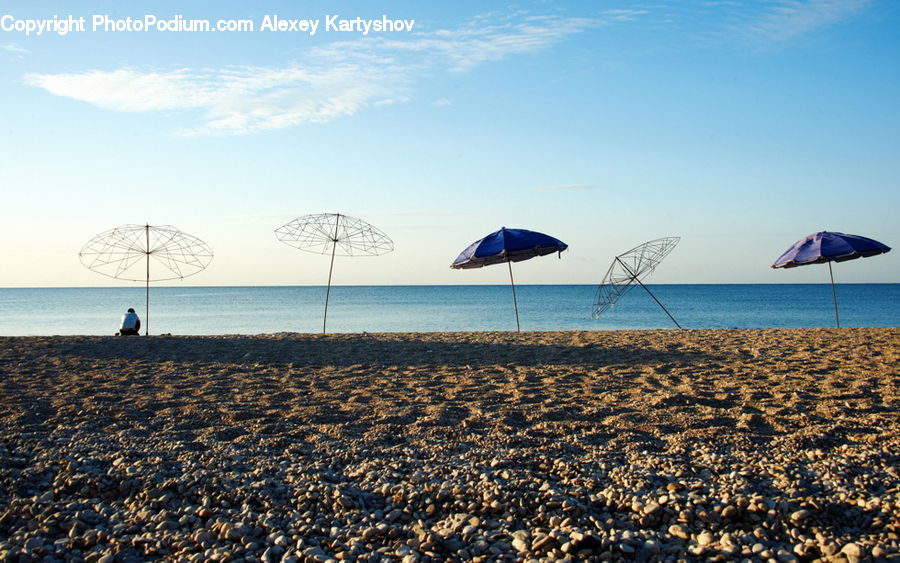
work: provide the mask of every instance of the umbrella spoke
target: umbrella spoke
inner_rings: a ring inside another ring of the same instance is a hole
[[[369,255],[373,256],[391,252],[394,247],[390,238],[377,228],[362,220],[338,214],[314,214],[297,218],[276,230],[276,236],[282,242],[298,249],[314,253],[331,254],[334,249],[336,254],[344,256]]]
[[[148,281],[145,266],[148,255],[153,258],[153,263],[162,266],[162,270],[151,270],[150,281],[162,281],[184,278],[202,271],[212,259],[213,253],[204,242],[171,226],[126,225],[101,233],[90,240],[83,248],[79,254],[82,263],[88,268],[108,277],[133,281]],[[149,248],[147,244],[148,232],[150,240]]]

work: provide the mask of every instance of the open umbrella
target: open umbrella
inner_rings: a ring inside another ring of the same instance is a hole
[[[394,248],[392,240],[379,229],[360,219],[341,214],[306,214],[276,229],[276,237],[282,242],[303,251],[319,254],[331,254],[331,262],[326,293],[323,320],[323,335],[326,331],[327,311],[334,260],[335,255],[349,256],[368,255],[373,256],[391,252]]]
[[[112,278],[133,281],[146,281],[145,335],[149,334],[149,285],[151,281],[163,281],[183,278],[198,273],[207,267],[213,257],[213,252],[203,241],[170,225],[129,224],[106,231],[95,236],[80,250],[79,257],[84,266],[98,273]],[[151,275],[151,263],[156,267]]]
[[[597,290],[592,317],[597,318],[604,312],[615,305],[617,301],[636,285],[641,286],[665,312],[678,328],[682,328],[672,315],[653,293],[640,280],[651,274],[663,259],[673,250],[680,240],[680,237],[665,237],[644,243],[615,257]]]
[[[456,269],[468,269],[503,263],[508,264],[518,332],[520,325],[511,263],[526,260],[535,257],[555,253],[560,253],[568,248],[568,245],[557,239],[543,233],[522,229],[508,229],[504,227],[497,231],[490,234],[468,246],[449,267]]]
[[[813,264],[828,263],[835,311],[836,325],[840,327],[838,308],[831,262],[839,262],[878,255],[889,252],[890,248],[882,243],[866,237],[835,232],[823,231],[811,234],[796,242],[775,261],[771,268],[789,268]]]

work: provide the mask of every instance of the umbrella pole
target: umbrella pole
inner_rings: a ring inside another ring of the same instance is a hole
[[[149,233],[149,225],[145,225],[145,229],[147,254],[146,252],[146,283],[145,306],[145,336],[149,336],[149,288],[150,266],[150,256]]]
[[[684,329],[676,320],[666,308],[662,304],[649,289],[636,278],[635,277],[635,281],[645,289],[645,290],[663,310],[675,324],[679,329]]]
[[[630,268],[628,268],[617,256],[616,260],[632,275],[632,279],[640,285],[654,300],[662,309],[669,317],[675,324],[679,329],[684,329],[681,326],[666,308],[645,285],[641,282]]]
[[[840,327],[838,308],[835,286],[832,269],[831,262],[829,259],[828,263],[832,289],[836,323],[837,328],[841,328]]]
[[[514,280],[511,267],[511,261],[507,255],[507,260],[509,271],[512,290],[517,327],[517,332],[520,332],[520,324],[518,311]]]
[[[326,292],[325,307],[323,319],[323,334],[326,334],[327,311],[333,267],[334,259],[336,251],[337,239],[339,228],[340,218],[340,214],[337,214],[335,232],[333,239],[333,247],[330,267],[329,272],[328,283]]]
[[[330,286],[332,277],[332,273],[334,260],[336,245],[333,249],[331,260],[331,265],[329,271],[328,283],[326,292],[325,307],[324,315],[323,320],[323,334],[326,333],[327,311],[328,304],[330,292]]]

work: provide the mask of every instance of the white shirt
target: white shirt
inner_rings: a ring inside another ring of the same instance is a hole
[[[139,318],[137,314],[133,312],[129,312],[123,315],[121,323],[121,329],[136,329]]]

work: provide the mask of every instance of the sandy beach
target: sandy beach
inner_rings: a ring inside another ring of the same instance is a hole
[[[897,360],[900,328],[846,329],[308,335],[0,338],[0,560],[138,561],[143,559],[278,561],[559,560],[886,560],[900,556],[900,395]]]

